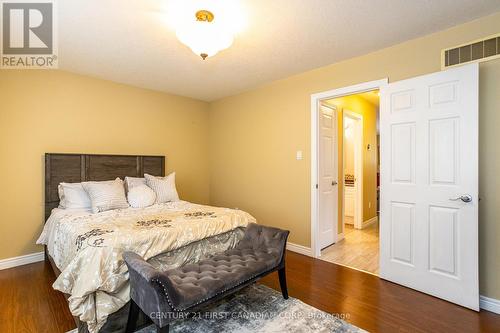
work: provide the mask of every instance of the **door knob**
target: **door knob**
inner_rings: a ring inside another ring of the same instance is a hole
[[[334,186],[338,184],[337,181],[332,181],[331,185]]]
[[[458,197],[454,198],[451,198],[448,200],[455,201],[461,200],[466,203],[472,202],[472,196],[467,194],[463,194],[465,195],[462,195]]]

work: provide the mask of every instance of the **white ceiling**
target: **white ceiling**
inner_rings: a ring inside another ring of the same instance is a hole
[[[174,31],[166,22],[166,3],[173,0],[58,0],[59,65],[61,69],[146,88],[163,91],[208,101],[214,100],[250,89],[258,85],[379,49],[410,39],[444,29],[500,10],[500,1],[496,0],[258,0],[240,0],[248,16],[246,29],[237,36],[232,47],[204,61],[176,39]]]

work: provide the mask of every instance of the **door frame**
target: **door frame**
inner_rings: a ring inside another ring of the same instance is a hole
[[[388,78],[372,81],[317,93],[311,95],[311,253],[313,257],[318,258],[321,254],[321,250],[319,242],[319,192],[317,188],[319,171],[319,125],[318,120],[321,101],[325,100],[379,89],[388,84]],[[334,225],[336,241],[339,241],[338,228],[338,223]],[[338,142],[336,142],[336,150],[338,153]]]
[[[362,229],[363,225],[363,208],[364,204],[363,199],[363,157],[364,146],[363,142],[363,116],[347,109],[342,110],[343,125],[344,125],[346,117],[356,120],[356,136],[354,142],[355,152],[354,150],[355,172],[355,182],[356,194],[355,213],[353,226],[357,229]],[[342,142],[343,146],[342,173],[342,178],[345,182],[345,127],[342,128],[343,138]],[[345,185],[343,190],[342,211],[342,226],[344,229],[345,223]],[[338,229],[337,231],[337,237],[338,235]]]

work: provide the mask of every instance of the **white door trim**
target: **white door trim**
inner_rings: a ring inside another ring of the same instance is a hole
[[[311,96],[311,248],[313,257],[319,257],[321,253],[318,240],[319,230],[319,219],[318,215],[319,211],[318,206],[319,201],[318,198],[319,192],[315,185],[318,184],[318,145],[318,135],[319,131],[318,126],[318,114],[320,103],[323,100],[379,89],[388,84],[388,78],[377,80],[340,88],[313,94]],[[338,229],[338,224],[334,227]],[[336,230],[336,235],[338,235],[338,230]]]
[[[363,116],[347,109],[343,109],[342,113],[343,117],[343,125],[345,122],[345,117],[356,120],[356,127],[354,141],[354,145],[355,149],[354,153],[355,167],[355,182],[356,196],[355,205],[354,224],[354,228],[359,229],[363,229],[363,165],[363,151],[364,147],[363,142]],[[345,138],[345,128],[342,128],[344,138],[343,141],[343,152],[344,156],[342,166],[342,177],[345,181],[345,144],[344,146]],[[345,219],[345,188],[343,194],[344,197],[342,201],[342,224],[344,227]]]

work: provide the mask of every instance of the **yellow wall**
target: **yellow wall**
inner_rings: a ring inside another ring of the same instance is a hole
[[[34,244],[43,225],[44,181],[43,156],[45,152],[106,153],[115,154],[144,154],[165,155],[167,172],[176,171],[177,183],[181,198],[196,202],[209,203],[208,145],[206,139],[208,135],[208,104],[190,99],[114,83],[59,71],[40,71],[26,70],[22,71],[2,70],[0,76],[0,181],[2,185],[0,192],[0,259],[27,254],[44,249]]]
[[[343,111],[347,110],[361,115],[363,119],[363,166],[362,170],[363,174],[363,222],[377,216],[377,142],[376,121],[378,108],[367,100],[357,95],[343,97],[329,100],[326,103],[337,106],[338,122],[338,151],[339,175],[338,173],[339,184],[338,203],[339,201],[338,220],[338,232],[343,233],[342,214],[343,196],[344,182],[342,169],[343,159],[343,149],[344,141],[342,129],[343,129]],[[367,151],[368,143],[372,147]]]
[[[488,17],[359,57],[307,72],[265,85],[244,93],[217,101],[210,104],[210,198],[212,204],[243,208],[256,216],[260,223],[291,229],[290,242],[310,247],[310,94],[368,81],[389,77],[391,82],[440,70],[440,49],[452,46],[500,32],[500,13]],[[500,186],[497,172],[500,168],[500,151],[498,128],[500,121],[499,99],[500,93],[500,58],[480,65],[480,193],[482,200],[480,206],[480,288],[483,295],[500,299],[500,224],[497,219],[500,215]],[[295,150],[304,150],[304,159],[300,161],[295,160]]]

